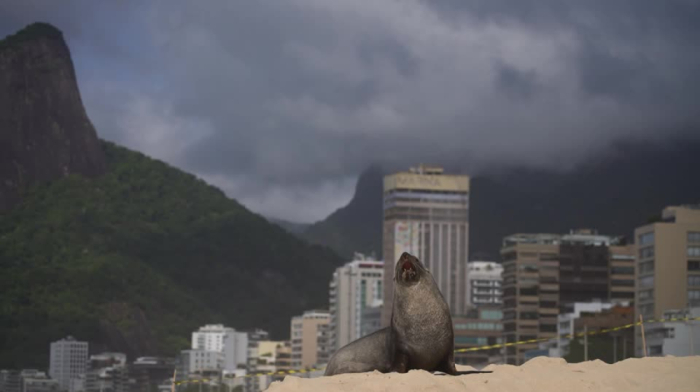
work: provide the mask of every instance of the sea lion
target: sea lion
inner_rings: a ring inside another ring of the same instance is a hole
[[[392,372],[404,373],[412,369],[420,369],[430,371],[438,371],[453,375],[457,374],[454,362],[454,332],[449,309],[431,274],[416,257],[404,252],[396,263],[394,278],[394,299],[390,326],[355,341],[338,350],[329,361],[324,375],[328,376],[337,374],[366,372],[376,370],[383,373]]]
[[[431,274],[416,257],[404,252],[399,259],[395,268],[394,289],[394,299],[390,329],[394,338],[394,353],[393,368],[400,373],[413,369],[421,369],[433,372],[438,371],[453,375],[457,374],[454,361],[454,332],[449,308]]]

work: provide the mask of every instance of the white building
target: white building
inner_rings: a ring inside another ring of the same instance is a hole
[[[579,302],[573,304],[573,312],[558,315],[557,318],[558,323],[557,328],[558,337],[556,342],[547,342],[546,346],[549,346],[549,357],[565,357],[569,352],[569,346],[571,339],[565,337],[575,332],[574,322],[580,317],[582,312],[591,313],[598,313],[611,308],[616,305],[612,303],[595,302],[587,303],[577,303]]]
[[[20,372],[21,384],[21,392],[58,392],[60,387],[57,380],[51,379],[43,372],[32,369],[25,369]]]
[[[383,291],[383,282],[384,266],[382,261],[371,260],[356,252],[354,260],[337,269],[333,274],[330,284],[329,297],[330,309],[329,338],[328,347],[331,354],[353,341],[362,337],[362,315],[364,310],[369,307],[378,307],[382,305]]]
[[[694,307],[687,310],[675,310],[664,312],[663,317],[665,320],[675,319],[675,321],[669,321],[645,324],[645,333],[648,356],[664,356],[668,355],[677,356],[683,356],[700,355],[700,325],[700,321],[692,320],[693,318],[700,317],[700,307]]]
[[[467,303],[469,307],[488,306],[497,306],[502,304],[502,287],[501,289],[503,267],[499,263],[487,261],[472,261],[467,264]]]
[[[87,370],[88,360],[88,343],[75,340],[72,336],[68,336],[67,338],[51,343],[50,348],[50,364],[49,373],[52,378],[58,381],[61,390],[65,391],[74,392],[71,380],[78,378],[84,377]]]
[[[21,392],[21,379],[20,372],[16,370],[0,370],[0,392]]]
[[[212,324],[203,326],[199,330],[192,333],[192,349],[218,352],[223,354],[223,369],[230,371],[236,370],[240,365],[245,366],[247,362],[248,342],[248,334],[244,332],[236,332],[234,328],[225,327],[221,324]]]
[[[182,350],[180,356],[180,371],[183,376],[191,376],[195,374],[207,372],[217,372],[222,370],[224,361],[222,352],[193,349],[191,350]]]

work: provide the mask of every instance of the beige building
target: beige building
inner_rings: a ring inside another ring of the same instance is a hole
[[[327,363],[328,357],[328,328],[330,320],[330,315],[328,311],[322,310],[311,310],[306,312],[302,315],[293,317],[291,321],[291,368],[298,369],[312,367],[321,364]]]
[[[517,234],[505,237],[501,253],[503,261],[503,329],[504,339],[507,343],[536,339],[557,338],[558,314],[572,312],[575,303],[601,301],[630,301],[630,287],[634,284],[633,273],[618,266],[629,267],[630,263],[626,258],[633,250],[633,245],[622,245],[623,238],[600,235],[592,230],[577,230],[564,235],[554,234]],[[525,351],[538,349],[538,342],[508,347],[506,353],[507,362],[511,364],[523,364],[525,357]],[[611,273],[613,264],[615,273]]]
[[[257,375],[257,386],[258,390],[262,391],[266,390],[273,381],[280,381],[284,379],[284,375],[272,374],[282,370],[289,370],[288,364],[291,352],[291,347],[288,341],[272,341],[267,340],[258,342],[258,348],[257,367],[256,372],[261,374]],[[282,368],[278,367],[278,355],[286,350],[287,354],[287,366]]]
[[[468,253],[469,223],[469,177],[462,175],[446,175],[442,168],[422,166],[411,168],[409,172],[401,172],[386,176],[384,180],[383,254],[385,260],[384,279],[384,308],[382,315],[382,325],[389,325],[393,295],[393,275],[395,263],[403,252],[408,252],[419,258],[431,272],[453,314],[458,315],[466,312],[466,282]]]
[[[290,341],[285,341],[283,345],[277,346],[275,356],[276,359],[275,364],[277,371],[287,371],[291,369],[291,358],[292,350]]]
[[[635,231],[637,264],[636,285],[637,299],[635,308],[637,320],[640,314],[647,320],[661,318],[665,312],[685,309],[700,305],[700,205],[693,206],[669,206],[662,211],[661,221],[638,227]],[[637,339],[637,355],[643,355],[640,339]]]
[[[626,302],[633,304],[635,297],[635,251],[636,247],[633,245],[611,245],[609,248],[610,255],[609,272],[609,289],[610,293],[609,302],[620,304]]]
[[[355,260],[348,263],[336,269],[330,282],[329,295],[329,311],[330,315],[329,332],[329,355],[353,341],[363,337],[362,323],[366,308],[376,308],[382,305],[383,291],[383,262],[372,260],[360,254],[355,254]]]

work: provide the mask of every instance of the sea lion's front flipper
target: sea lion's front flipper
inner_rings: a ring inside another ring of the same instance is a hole
[[[454,353],[450,352],[436,367],[433,371],[439,371],[451,375],[457,375],[457,372],[454,361]]]
[[[408,369],[409,356],[405,352],[398,350],[396,350],[391,368],[391,372],[403,373],[407,373]]]

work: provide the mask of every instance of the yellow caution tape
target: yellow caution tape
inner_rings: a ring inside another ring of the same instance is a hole
[[[469,348],[455,349],[456,353],[472,352],[505,347],[510,347],[525,344],[537,343],[555,340],[559,337],[553,338],[543,338],[526,340],[515,342],[502,343]],[[603,334],[630,328],[643,324],[640,322],[630,324],[583,333],[579,333],[563,335],[562,338],[570,339],[576,337],[581,337],[587,334],[592,335]],[[314,368],[310,369],[294,369],[286,371],[268,372],[262,372],[235,377],[234,379],[262,376],[265,375],[269,376],[291,374],[306,373],[323,370],[325,368]],[[693,318],[685,318],[653,319],[644,321],[644,324],[661,322],[692,321],[699,321],[700,317]],[[193,383],[215,381],[208,379],[192,379],[190,380],[184,380],[176,382],[175,385],[179,385],[189,383]]]
[[[555,340],[559,338],[558,336],[554,338],[547,338],[533,339],[514,342],[502,343],[477,347],[465,348],[455,350],[456,353],[472,352],[504,347],[510,347],[525,344],[537,343]],[[592,335],[603,334],[620,330],[631,328],[642,324],[640,322],[630,324],[583,333],[579,333],[563,335],[561,337],[568,339],[576,337],[581,337],[587,334]],[[700,316],[693,318],[682,318],[654,319],[646,320],[643,324],[665,322],[688,321],[695,321],[700,320]]]

